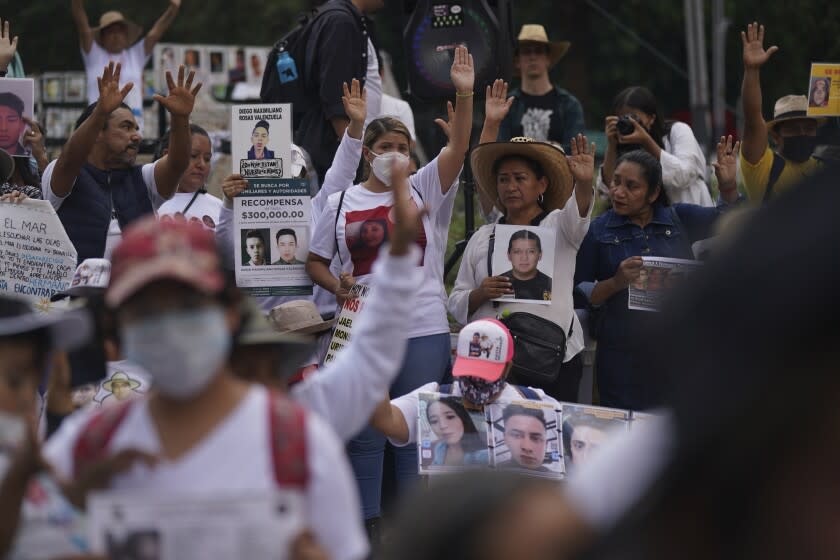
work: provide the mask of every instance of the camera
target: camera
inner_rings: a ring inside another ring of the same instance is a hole
[[[639,123],[638,117],[634,114],[630,114],[624,115],[619,118],[616,124],[617,129],[618,133],[622,136],[626,136],[631,134],[635,131],[635,127],[631,119]]]

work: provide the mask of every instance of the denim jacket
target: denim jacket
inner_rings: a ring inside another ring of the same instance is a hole
[[[687,204],[675,204],[668,207],[656,204],[651,222],[643,228],[633,223],[629,218],[616,214],[612,209],[592,221],[589,231],[583,241],[577,256],[575,283],[601,281],[606,280],[614,276],[622,261],[633,256],[652,256],[693,259],[691,244],[710,236],[712,226],[720,214],[720,209]],[[615,293],[605,304],[603,329],[598,334],[599,345],[622,346],[629,328],[635,331],[633,321],[639,320],[646,313],[628,310],[628,290]]]

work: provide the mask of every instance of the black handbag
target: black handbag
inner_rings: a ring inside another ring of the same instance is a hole
[[[516,384],[540,387],[548,386],[557,381],[566,354],[567,334],[560,326],[544,318],[526,312],[514,312],[500,319],[510,332],[514,340],[514,352],[511,376],[515,378]],[[572,336],[574,316],[567,335]]]

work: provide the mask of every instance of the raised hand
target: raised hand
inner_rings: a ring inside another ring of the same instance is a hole
[[[488,85],[486,89],[485,110],[485,119],[492,122],[496,122],[500,123],[506,116],[514,100],[513,97],[507,97],[508,87],[508,83],[500,79],[496,79],[492,85]]]
[[[422,218],[427,212],[426,208],[420,209],[411,196],[408,175],[408,166],[399,164],[395,162],[392,166],[392,186],[394,201],[393,209],[395,218],[394,228],[390,240],[390,254],[395,255],[403,255],[407,254],[422,228]]]
[[[352,122],[364,123],[367,115],[366,104],[366,89],[361,87],[359,81],[353,78],[350,88],[346,82],[343,83],[343,92],[342,101],[345,112]]]
[[[755,22],[748,25],[746,33],[742,31],[741,35],[743,46],[743,60],[745,69],[759,69],[770,57],[774,53],[778,50],[778,46],[772,46],[765,50],[763,45],[765,31],[764,26]]]
[[[589,144],[587,137],[582,134],[578,134],[578,136],[571,139],[571,156],[567,156],[567,160],[572,174],[577,184],[591,185],[594,177],[594,159],[596,148],[595,143]]]
[[[17,48],[18,38],[16,35],[13,39],[10,33],[10,23],[9,19],[4,22],[0,18],[0,70],[5,70],[14,57]]]
[[[740,149],[740,141],[733,142],[733,136],[722,136],[717,146],[717,162],[713,164],[720,191],[737,189],[737,182],[736,178],[737,170],[737,160]]]
[[[475,74],[473,57],[468,51],[467,46],[460,46],[455,48],[455,52],[452,66],[450,72],[450,77],[456,92],[463,93],[472,93],[474,88]]]
[[[97,81],[99,92],[99,97],[96,109],[107,115],[119,108],[127,95],[133,87],[133,83],[129,82],[121,90],[119,86],[121,69],[121,64],[110,62],[108,66],[104,68],[102,77],[98,77]]]
[[[154,99],[163,105],[172,116],[188,117],[192,112],[196,96],[203,85],[200,81],[194,88],[193,83],[195,75],[195,71],[190,71],[185,82],[185,66],[181,65],[178,72],[178,78],[177,83],[173,80],[172,75],[168,70],[166,73],[166,79],[169,90],[169,95],[165,97],[155,94]]]
[[[453,105],[451,101],[447,101],[447,121],[440,118],[433,120],[440,127],[448,140],[450,138],[451,130],[451,124],[454,120],[455,110]]]

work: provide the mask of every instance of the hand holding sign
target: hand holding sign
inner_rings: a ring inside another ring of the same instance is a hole
[[[617,271],[614,277],[616,281],[622,289],[627,288],[636,279],[640,276],[640,272],[644,265],[643,260],[641,256],[633,256],[621,262]]]

